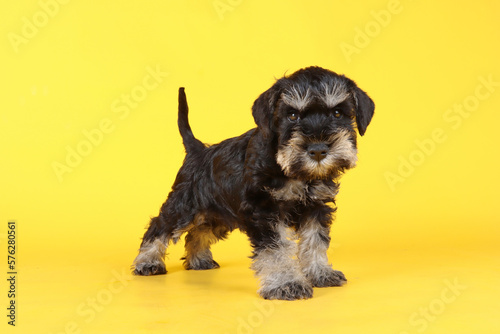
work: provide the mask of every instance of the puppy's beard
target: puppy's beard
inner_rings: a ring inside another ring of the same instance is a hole
[[[357,150],[351,138],[349,130],[341,130],[331,136],[325,143],[329,146],[329,150],[325,158],[318,162],[309,156],[306,149],[308,144],[303,136],[296,132],[292,136],[286,145],[279,147],[276,157],[276,161],[280,166],[286,176],[311,179],[319,179],[332,178],[337,177],[341,170],[355,167],[357,160]]]

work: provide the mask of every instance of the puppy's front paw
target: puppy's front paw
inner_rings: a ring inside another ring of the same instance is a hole
[[[329,287],[340,286],[344,285],[347,281],[346,276],[340,271],[329,268],[318,272],[313,275],[306,275],[314,287]]]
[[[165,274],[168,272],[167,271],[164,264],[162,263],[137,263],[139,264],[135,264],[135,269],[133,270],[133,274],[136,275],[144,276],[157,275]]]
[[[260,295],[265,299],[292,300],[305,299],[312,298],[313,294],[313,289],[311,285],[303,282],[289,282],[275,288],[266,289],[265,287],[260,290]]]

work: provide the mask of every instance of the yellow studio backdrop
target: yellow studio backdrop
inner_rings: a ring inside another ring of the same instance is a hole
[[[123,1],[31,0],[3,1],[1,15],[0,204],[1,268],[0,301],[2,333],[396,333],[500,333],[500,288],[499,203],[500,41],[499,3],[485,0],[472,2],[390,0],[354,1],[271,1],[255,0]],[[212,248],[221,269],[202,272],[185,271],[182,267],[183,241],[168,249],[167,276],[133,277],[129,271],[150,216],[156,215],[185,156],[176,124],[177,88],[185,85],[190,108],[190,121],[196,137],[210,144],[240,134],[254,126],[250,110],[253,100],[280,76],[314,64],[352,77],[376,102],[375,116],[365,136],[359,138],[359,164],[343,177],[329,255],[334,268],[342,270],[350,281],[342,288],[315,288],[313,299],[293,302],[262,301],[257,294],[258,284],[249,267],[251,250],[245,236],[238,232]]]

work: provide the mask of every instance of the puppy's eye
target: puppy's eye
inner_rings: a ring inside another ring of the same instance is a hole
[[[339,109],[335,109],[332,114],[335,118],[339,118],[342,117],[342,113]]]
[[[292,122],[296,122],[299,118],[299,114],[295,112],[292,112],[288,114],[288,120]]]

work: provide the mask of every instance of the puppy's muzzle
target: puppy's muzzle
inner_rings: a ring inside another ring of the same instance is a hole
[[[318,162],[319,162],[325,158],[326,158],[328,154],[329,148],[326,144],[322,143],[315,143],[310,145],[309,145],[307,149],[307,152],[310,158]]]

